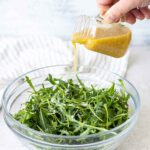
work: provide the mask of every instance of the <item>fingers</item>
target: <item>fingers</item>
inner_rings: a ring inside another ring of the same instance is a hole
[[[147,7],[142,7],[144,8],[140,8],[140,10],[144,15],[146,19],[150,19],[150,9]]]
[[[134,9],[132,10],[124,16],[121,18],[122,23],[123,22],[127,22],[131,24],[134,24],[136,21],[136,19],[142,20],[146,17],[145,16],[140,9]]]
[[[115,1],[113,0],[97,0],[97,2],[99,6],[102,5],[110,5]]]
[[[142,20],[146,17],[145,16],[139,9],[133,9],[131,12],[137,19]]]
[[[97,0],[98,6],[99,6],[101,15],[104,15],[110,7],[112,4],[113,0]]]
[[[100,10],[100,14],[103,16],[108,10],[110,7],[109,5],[103,5],[99,6]]]
[[[100,8],[101,15],[104,15],[104,19],[107,23],[111,23],[116,22],[121,19],[121,21],[125,21],[131,24],[135,23],[136,21],[136,19],[143,20],[145,18],[150,19],[150,9],[147,7],[149,6],[145,7],[135,8],[138,6],[142,6],[138,4],[135,4],[133,0],[128,1],[124,0],[97,0],[99,8]]]
[[[105,15],[104,19],[105,19],[106,22],[111,23],[112,23],[119,19],[126,14],[131,10],[133,9],[133,1],[128,1],[128,2],[125,0],[121,0],[119,1],[110,8]]]
[[[104,15],[110,7],[118,1],[119,0],[97,0],[98,6],[99,6],[101,15]]]
[[[125,21],[131,24],[134,24],[136,22],[136,18],[131,12],[126,15],[126,20]]]

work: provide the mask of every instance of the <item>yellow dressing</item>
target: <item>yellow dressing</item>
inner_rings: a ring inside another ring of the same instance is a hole
[[[77,67],[78,63],[77,58],[77,52],[76,43],[72,42],[72,43],[74,50],[74,60],[73,69],[76,74],[77,71]]]
[[[83,44],[87,49],[104,54],[114,57],[118,58],[123,56],[126,52],[130,43],[131,39],[131,31],[126,27],[119,24],[115,24],[108,28],[103,28],[97,27],[95,31],[94,36],[89,34],[87,34],[87,29],[81,32],[74,33],[72,37],[72,41],[74,44],[75,46],[75,43]]]

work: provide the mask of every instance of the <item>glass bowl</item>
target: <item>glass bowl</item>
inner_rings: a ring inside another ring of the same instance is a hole
[[[31,78],[34,84],[37,88],[40,87],[42,82],[43,82],[49,73],[56,77],[60,77],[64,79],[70,78],[75,79],[76,75],[73,70],[71,66],[63,65],[60,66],[50,66],[42,68],[37,69],[22,75],[9,84],[4,93],[3,97],[3,101],[4,117],[5,121],[8,126],[14,133],[23,144],[30,149],[37,150],[41,149],[44,150],[113,150],[117,148],[120,144],[127,136],[131,131],[136,123],[138,117],[140,104],[140,100],[139,95],[137,91],[133,85],[125,79],[114,73],[108,71],[101,68],[92,68],[84,66],[79,66],[77,69],[77,73],[81,80],[86,84],[92,84],[97,85],[101,87],[109,87],[114,81],[116,84],[116,88],[118,91],[121,87],[120,83],[117,79],[122,79],[124,83],[126,88],[126,92],[131,95],[129,102],[130,116],[128,120],[119,126],[111,130],[95,134],[88,135],[84,136],[64,136],[48,134],[33,130],[33,129],[29,128],[15,120],[12,115],[20,109],[22,103],[26,102],[28,99],[30,89],[28,85],[24,79],[26,75]]]

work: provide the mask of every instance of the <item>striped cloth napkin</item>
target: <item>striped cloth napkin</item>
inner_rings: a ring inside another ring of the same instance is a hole
[[[41,67],[55,65],[60,65],[64,64],[73,65],[73,47],[70,41],[62,41],[64,40],[58,38],[45,36],[29,36],[27,37],[6,37],[0,38],[0,85],[6,84],[7,82],[28,71]],[[82,46],[78,46],[78,65],[82,65],[87,66],[105,68],[103,69],[109,70],[118,74],[122,76],[124,76],[126,72],[128,60],[128,53],[127,55],[123,57],[118,59],[107,56],[94,52],[90,51],[86,49]]]

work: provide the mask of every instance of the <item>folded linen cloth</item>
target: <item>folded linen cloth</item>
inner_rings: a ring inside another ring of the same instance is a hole
[[[64,40],[58,38],[45,36],[28,36],[26,37],[1,37],[0,40],[0,85],[4,84],[22,74],[33,69],[35,69],[41,67],[55,65],[60,65],[64,64],[73,65],[73,47],[70,41],[62,41]],[[125,75],[127,67],[128,59],[129,54],[127,53],[124,57],[120,58],[113,58],[105,55],[90,51],[84,48],[84,46],[78,46],[78,65],[79,65],[104,68],[104,69],[109,70],[123,76]]]

